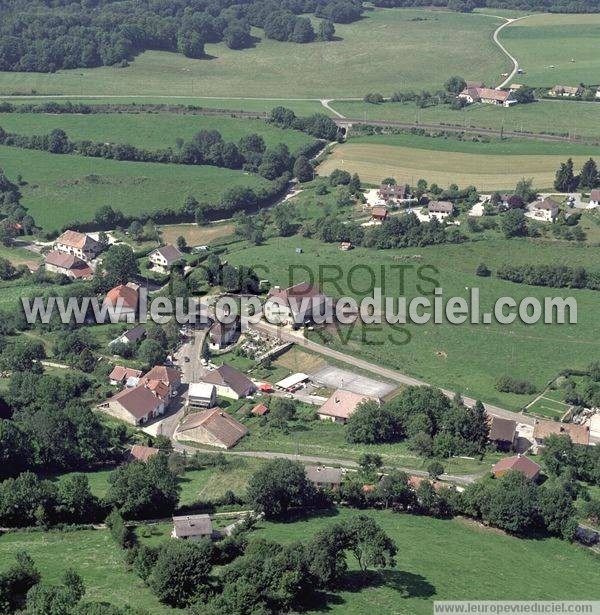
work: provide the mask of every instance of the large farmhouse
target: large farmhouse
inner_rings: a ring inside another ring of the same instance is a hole
[[[513,98],[513,92],[509,91],[480,87],[472,87],[464,89],[458,96],[458,98],[465,101],[469,104],[480,102],[486,104],[500,105],[507,107],[516,104],[517,101]]]
[[[90,236],[86,234],[71,230],[66,230],[57,238],[54,244],[54,249],[64,253],[71,254],[82,260],[87,261],[95,259],[102,250],[101,244]]]
[[[270,291],[264,306],[264,312],[266,317],[270,322],[278,324],[301,324],[307,320],[312,319],[315,314],[325,313],[327,301],[327,297],[316,287],[306,282],[302,282],[286,289],[282,289],[278,286],[273,287]]]
[[[230,449],[248,433],[248,429],[231,415],[219,408],[213,408],[188,415],[178,427],[174,437],[178,440],[189,441],[224,449]]]

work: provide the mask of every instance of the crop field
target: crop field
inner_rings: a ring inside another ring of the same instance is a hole
[[[70,532],[51,531],[45,532],[14,532],[0,536],[0,571],[8,568],[13,562],[14,553],[25,550],[31,555],[42,575],[43,582],[58,583],[61,577],[67,569],[74,568],[82,577],[86,587],[85,600],[110,602],[117,606],[127,605],[144,609],[153,614],[164,614],[178,612],[160,604],[143,582],[133,571],[127,569],[122,552],[115,543],[108,530],[81,530]]]
[[[323,281],[323,289],[332,296],[350,295],[359,299],[372,292],[373,285],[382,287],[383,296],[397,297],[405,293],[408,300],[431,290],[432,283],[419,280],[418,273],[434,278],[443,289],[445,298],[460,296],[468,298],[471,286],[480,289],[482,311],[489,311],[498,298],[511,297],[518,301],[526,297],[535,297],[543,302],[545,297],[576,297],[578,324],[553,325],[540,323],[529,325],[517,322],[512,325],[483,324],[371,325],[342,326],[338,332],[331,331],[331,345],[344,352],[416,377],[436,385],[512,409],[520,409],[535,397],[499,393],[495,388],[496,379],[504,375],[530,380],[541,392],[558,371],[567,367],[581,369],[600,357],[600,341],[597,335],[596,315],[600,304],[600,294],[594,291],[546,288],[519,285],[494,278],[480,278],[475,275],[475,268],[483,262],[493,271],[500,265],[509,262],[513,264],[560,262],[568,265],[594,268],[597,264],[597,247],[550,241],[492,239],[461,244],[379,251],[361,248],[346,253],[339,250],[337,244],[326,244],[297,236],[270,240],[264,245],[230,252],[227,259],[235,265],[258,263],[268,268],[263,276],[273,283],[285,286],[311,278],[305,267],[313,274],[315,284]],[[403,286],[399,272],[392,269],[401,265],[406,267]],[[337,276],[341,276],[340,282],[326,281]],[[295,254],[296,247],[304,248],[302,254]],[[387,276],[383,285],[381,267]],[[316,331],[314,341],[321,341]]]
[[[523,540],[461,518],[448,521],[383,511],[360,511],[339,509],[337,514],[317,516],[292,523],[261,523],[259,532],[262,537],[284,543],[303,541],[325,527],[361,512],[375,519],[398,545],[397,567],[382,572],[377,585],[362,590],[354,589],[333,594],[326,606],[316,604],[313,613],[326,611],[331,614],[394,613],[400,615],[431,615],[433,600],[505,600],[600,599],[600,572],[598,556],[580,547],[557,539]],[[349,553],[348,560],[351,569],[355,569],[355,559]]]
[[[49,153],[8,147],[0,147],[0,164],[9,178],[15,178],[20,173],[29,184],[22,188],[23,202],[40,227],[46,230],[59,229],[65,224],[74,220],[89,221],[101,206],[110,205],[127,215],[136,216],[167,208],[180,208],[186,195],[193,195],[200,201],[210,201],[218,198],[225,188],[240,185],[255,187],[266,185],[267,181],[248,173],[215,167],[117,161],[70,155],[54,155]]]
[[[600,84],[600,56],[598,52],[598,40],[600,36],[600,14],[538,14],[516,22],[503,29],[499,37],[501,41],[518,60],[525,73],[516,76],[515,81],[538,87],[559,85]]]
[[[372,89],[390,95],[394,89],[434,89],[440,87],[450,74],[468,74],[469,78],[495,83],[509,67],[509,61],[492,42],[491,33],[500,23],[498,19],[487,15],[407,9],[379,10],[366,11],[364,18],[352,24],[336,25],[336,35],[340,40],[302,45],[261,39],[253,49],[230,50],[224,44],[206,45],[206,53],[213,59],[197,60],[169,52],[149,51],[139,56],[126,68],[107,67],[65,70],[53,74],[0,72],[0,91],[6,94],[34,92],[43,94],[110,95],[179,95],[187,97],[206,96],[225,97],[241,93],[244,97],[317,98],[360,96]],[[262,36],[262,31],[254,30],[254,36]]]
[[[336,146],[332,153],[318,168],[319,175],[328,175],[336,168],[358,173],[363,181],[376,185],[385,177],[393,177],[400,183],[407,183],[414,186],[420,177],[444,187],[456,182],[459,186],[474,185],[482,191],[510,189],[523,177],[533,177],[535,187],[540,189],[552,187],[556,170],[567,156],[560,144],[546,144],[524,141],[481,143],[463,142],[453,139],[439,139],[406,135],[384,135],[380,136],[352,138],[346,143]],[[582,166],[586,159],[596,151],[592,147],[575,146],[575,150],[589,155],[572,156],[576,167]]]
[[[268,147],[283,142],[293,151],[314,140],[309,136],[297,130],[283,130],[260,119],[240,119],[228,117],[213,117],[197,115],[180,115],[168,112],[158,113],[104,113],[85,115],[68,114],[14,113],[0,114],[0,125],[5,131],[27,135],[37,135],[48,134],[54,129],[59,128],[65,131],[71,140],[90,140],[96,142],[126,143],[139,147],[153,150],[171,147],[175,150],[177,138],[188,141],[200,130],[218,130],[227,142],[238,142],[240,138],[248,134],[257,133],[263,137]]]
[[[395,103],[371,104],[360,101],[340,101],[331,101],[330,106],[348,118],[364,120],[389,120],[409,123],[438,124],[499,130],[538,133],[556,134],[596,138],[600,137],[600,104],[572,101],[544,101],[506,108],[488,104],[474,104],[459,110],[453,110],[447,105],[438,105],[420,109],[413,103]]]

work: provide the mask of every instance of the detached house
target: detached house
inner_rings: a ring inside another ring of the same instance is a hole
[[[407,199],[407,192],[405,184],[381,184],[379,190],[378,194],[381,199],[387,201],[401,201]]]
[[[93,275],[93,271],[85,261],[72,254],[57,250],[53,250],[45,256],[44,264],[46,271],[64,275],[71,279],[84,280],[90,279]]]
[[[382,222],[388,219],[389,213],[387,209],[383,207],[374,207],[371,212],[371,217],[372,221],[378,222]]]
[[[140,384],[133,388],[126,388],[116,394],[99,407],[103,410],[114,417],[136,426],[141,425],[163,414],[165,410],[165,400],[157,395],[143,384]]]
[[[470,104],[479,102],[487,104],[501,105],[507,107],[517,103],[516,102],[513,97],[513,92],[482,87],[468,87],[459,94],[458,98],[463,100]]]
[[[548,197],[539,202],[534,203],[532,207],[532,216],[535,218],[540,220],[553,222],[557,218],[559,211],[559,203]]]
[[[188,391],[188,407],[198,409],[212,408],[216,403],[216,388],[213,384],[203,383],[190,383]]]
[[[188,415],[178,427],[174,437],[178,440],[189,441],[224,449],[231,449],[250,431],[232,416],[219,408],[214,408]]]
[[[130,450],[127,457],[127,462],[138,461],[145,463],[151,458],[160,452],[160,450],[156,448],[147,446],[139,445],[135,444]]]
[[[237,321],[230,323],[224,323],[217,321],[211,328],[209,332],[209,348],[212,350],[220,350],[235,342],[239,336],[238,325]]]
[[[449,201],[430,201],[428,205],[428,212],[430,217],[434,217],[439,220],[443,220],[450,216],[454,214],[454,205]]]
[[[64,253],[71,254],[80,259],[86,261],[94,260],[102,250],[101,244],[90,236],[86,234],[71,230],[67,230],[58,237],[54,244],[54,249]]]
[[[211,538],[213,533],[212,523],[209,514],[197,514],[199,515],[175,516],[172,518],[173,522],[173,528],[171,536],[176,539],[199,540],[205,538]]]
[[[113,310],[116,317],[120,320],[128,320],[128,322],[133,322],[137,316],[138,310],[139,296],[138,285],[130,283],[129,284],[116,286],[108,292],[105,298],[103,305],[108,307]]]
[[[517,423],[513,420],[507,419],[495,416],[491,418],[488,440],[496,445],[497,449],[503,451],[511,451],[515,439]]]
[[[236,369],[224,364],[206,375],[203,379],[204,383],[215,385],[218,396],[236,399],[244,398],[254,393],[257,389],[256,385],[244,374]]]
[[[278,286],[273,287],[269,293],[263,309],[268,322],[279,324],[300,324],[312,319],[315,314],[325,315],[327,307],[327,297],[316,287],[306,282],[302,282],[286,289],[282,289]]]
[[[578,97],[582,95],[585,89],[580,85],[575,87],[573,86],[568,86],[556,85],[548,91],[548,95],[552,97]]]
[[[141,370],[130,368],[118,365],[116,365],[113,369],[109,376],[110,384],[114,386],[125,384],[130,378],[134,378],[139,379],[142,374]]]
[[[183,255],[177,247],[169,244],[161,247],[157,249],[150,254],[149,259],[155,269],[163,273],[168,273],[175,264],[183,258]]]
[[[173,367],[168,367],[165,365],[156,365],[142,377],[146,385],[159,391],[166,390],[167,396],[170,397],[175,397],[181,385],[181,373]],[[158,383],[162,384],[161,388]]]
[[[316,487],[320,489],[325,489],[338,490],[341,484],[343,476],[343,470],[340,468],[336,468],[320,466],[305,466],[305,472],[308,480]]]
[[[521,455],[502,459],[494,465],[492,471],[495,477],[499,478],[509,471],[517,471],[523,474],[530,480],[534,481],[538,478],[541,468],[537,463],[526,457]]]
[[[600,189],[593,189],[590,194],[590,198],[589,205],[592,206],[600,206]]]
[[[585,445],[589,445],[590,441],[590,430],[589,426],[570,423],[563,423],[551,421],[536,420],[533,433],[534,442],[537,447],[544,446],[546,438],[551,435],[568,435],[571,440],[574,444]]]
[[[316,412],[321,420],[329,420],[338,423],[345,424],[352,413],[357,409],[358,405],[364,402],[374,400],[374,398],[365,395],[359,394],[349,391],[338,389],[333,394]]]

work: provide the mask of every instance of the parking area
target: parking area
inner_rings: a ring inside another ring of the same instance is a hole
[[[329,366],[321,369],[311,374],[310,380],[326,388],[333,389],[342,389],[378,398],[382,398],[396,389],[396,386],[372,379],[337,367]]]

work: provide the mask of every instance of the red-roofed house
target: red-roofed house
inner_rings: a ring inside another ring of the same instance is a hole
[[[300,324],[311,319],[313,315],[323,313],[326,307],[327,297],[316,287],[306,282],[302,282],[286,289],[282,289],[278,286],[273,287],[269,292],[264,308],[264,314],[268,321],[275,324],[295,323]]]
[[[53,250],[45,256],[44,264],[46,271],[64,275],[72,279],[90,279],[93,275],[93,271],[85,261],[71,254],[57,250]]]
[[[160,452],[157,448],[140,445],[135,445],[130,449],[127,460],[128,462],[135,461],[147,462],[149,459]]]
[[[492,472],[497,479],[509,471],[519,471],[531,480],[536,480],[538,477],[541,469],[539,465],[527,457],[520,455],[504,458],[497,462],[493,467]]]
[[[248,429],[231,415],[218,408],[215,408],[188,415],[178,427],[174,437],[178,440],[195,442],[219,448],[230,449],[248,433]]]
[[[328,420],[339,423],[345,424],[351,414],[355,411],[359,404],[368,401],[374,401],[374,398],[362,394],[358,394],[350,391],[339,389],[316,411],[321,420]]]
[[[169,394],[172,398],[176,395],[181,385],[181,374],[177,369],[166,366],[157,365],[155,366],[143,376],[144,381],[148,382],[157,381],[162,382],[168,388]]]
[[[131,321],[135,320],[137,314],[139,299],[138,285],[131,284],[116,286],[107,293],[103,306],[108,306],[112,309],[119,320],[124,319]]]
[[[263,404],[258,404],[252,409],[251,413],[256,416],[263,416],[267,414],[269,410],[268,407]]]
[[[139,384],[138,386],[124,389],[99,406],[100,409],[115,417],[133,425],[141,425],[163,414],[165,410],[165,401],[156,395],[143,384]]]
[[[383,207],[374,207],[371,211],[371,218],[373,221],[377,221],[381,222],[388,219],[389,213],[387,209]]]
[[[113,369],[109,376],[110,384],[114,386],[123,384],[130,378],[138,378],[142,375],[142,371],[135,369],[122,366],[116,365]]]

